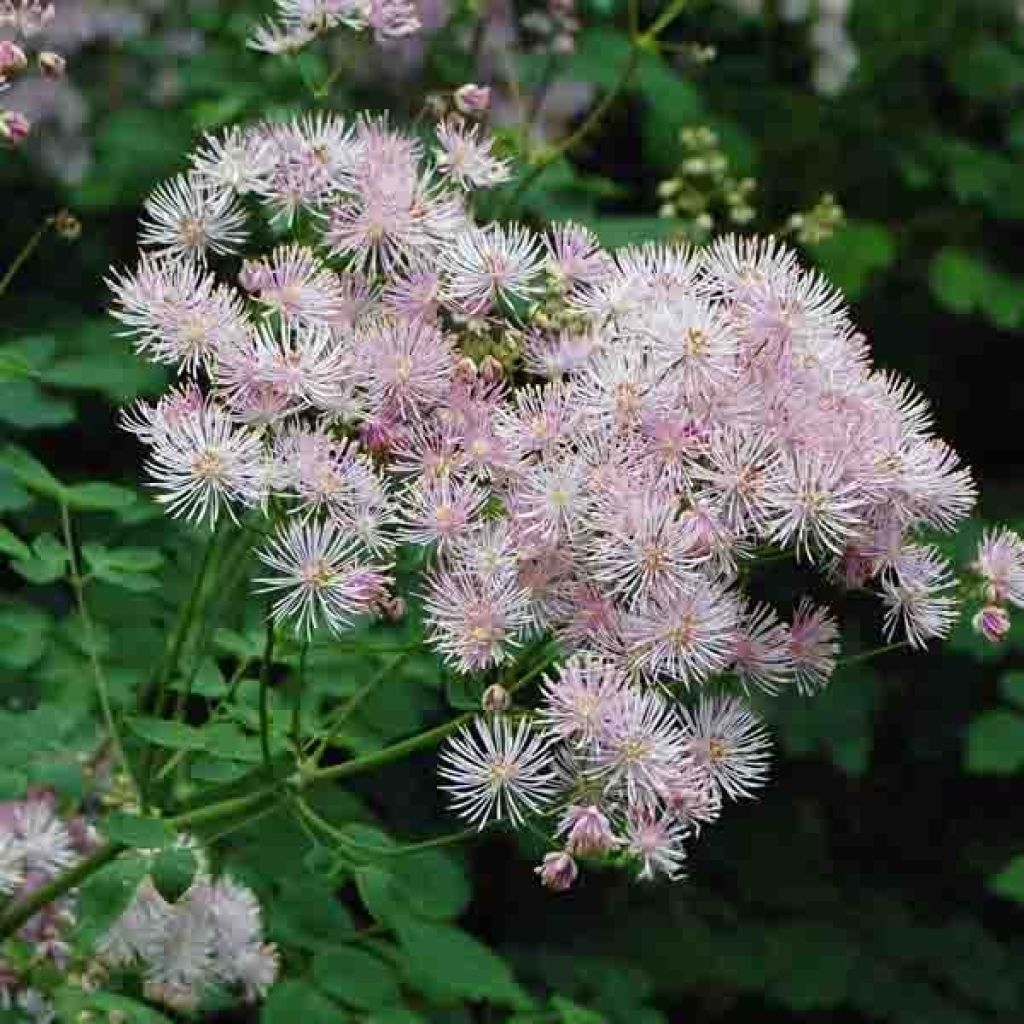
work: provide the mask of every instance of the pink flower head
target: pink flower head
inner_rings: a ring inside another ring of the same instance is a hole
[[[437,125],[436,132],[438,147],[436,154],[436,165],[441,174],[465,190],[490,188],[507,181],[510,175],[508,163],[493,154],[493,139],[482,134],[479,125],[466,126],[458,120],[448,119]]]
[[[826,685],[834,670],[839,649],[839,632],[837,624],[827,608],[815,606],[809,598],[802,598],[796,610],[789,631],[789,655],[794,671],[797,688],[800,693],[809,694],[821,689]]]
[[[549,730],[561,739],[587,744],[599,739],[616,709],[625,686],[625,679],[621,669],[611,662],[595,656],[573,656],[558,668],[556,678],[545,676],[542,686],[541,719]]]
[[[558,834],[566,836],[566,851],[574,856],[597,856],[610,851],[618,846],[619,842],[614,835],[608,818],[595,804],[579,805],[573,804],[568,807],[558,826]]]
[[[554,796],[554,775],[551,768],[547,740],[533,732],[528,721],[522,718],[516,725],[503,716],[482,716],[476,718],[471,726],[464,726],[446,741],[441,751],[439,772],[443,788],[450,794],[453,808],[461,817],[482,829],[491,820],[509,819],[514,825],[521,825],[527,815],[540,813]]]
[[[892,639],[899,625],[910,643],[914,647],[923,648],[929,639],[947,637],[956,621],[958,605],[955,595],[955,579],[948,562],[935,548],[913,544],[903,551],[892,567],[883,572],[881,584],[883,601],[886,607],[884,629],[887,638]]]
[[[377,604],[392,582],[386,568],[362,561],[358,556],[358,545],[354,538],[330,522],[319,523],[299,521],[288,526],[257,553],[259,558],[274,574],[255,579],[260,591],[279,595],[271,609],[275,621],[292,621],[299,633],[308,637],[323,622],[333,634],[342,633],[357,616]]]
[[[733,800],[749,796],[766,781],[770,754],[770,741],[760,721],[741,701],[733,697],[703,696],[695,708],[684,708],[680,714],[686,752],[693,765],[707,780],[714,791]]]
[[[578,867],[570,854],[562,851],[551,851],[544,855],[542,863],[534,869],[544,887],[554,892],[564,892],[571,888],[578,876]]]
[[[473,576],[466,572],[442,570],[428,577],[425,606],[430,633],[429,641],[446,660],[465,672],[477,671],[502,662],[509,656],[510,649],[518,645],[529,622],[529,596],[512,578],[497,576],[487,580]]]
[[[20,112],[0,109],[0,145],[13,149],[19,147],[27,138],[31,131],[32,125],[29,119]]]
[[[1003,607],[996,605],[988,605],[978,611],[971,621],[973,629],[991,643],[999,643],[1005,638],[1011,627],[1010,616]]]
[[[462,232],[439,253],[440,263],[444,276],[443,294],[448,302],[471,313],[481,313],[499,302],[529,299],[539,291],[538,275],[541,267],[538,240],[528,229],[520,225],[491,224],[488,228],[475,228]]]
[[[454,99],[455,105],[459,112],[467,116],[477,117],[485,113],[490,104],[492,90],[488,87],[469,82],[459,87],[454,91]]]
[[[1008,602],[1016,607],[1024,607],[1024,541],[1014,532],[1004,528],[990,528],[985,531],[979,545],[973,567],[985,582],[987,599],[993,603]]]
[[[660,815],[651,809],[641,808],[632,810],[628,817],[627,838],[627,851],[640,862],[640,868],[637,878],[642,881],[650,881],[662,874],[672,881],[682,876],[686,853],[683,844],[686,835],[686,828],[679,820],[669,815]]]

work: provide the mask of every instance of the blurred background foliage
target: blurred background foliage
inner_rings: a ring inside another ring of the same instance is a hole
[[[544,893],[527,870],[538,851],[503,835],[347,872],[325,861],[290,818],[264,819],[224,842],[222,855],[269,900],[270,936],[283,946],[290,971],[262,1011],[264,1024],[468,1022],[656,1024],[665,1021],[891,1021],[897,1024],[967,1024],[1024,1020],[1024,835],[1016,814],[1024,777],[1024,626],[994,649],[963,626],[946,648],[925,657],[896,654],[843,668],[822,697],[770,705],[779,748],[775,783],[759,803],[743,807],[697,846],[687,883],[648,889],[593,871],[568,895]],[[846,21],[858,58],[848,82],[825,96],[813,87],[815,57],[805,25],[772,0],[759,4],[693,0],[662,54],[644,53],[635,76],[594,135],[550,167],[522,197],[522,216],[584,220],[609,244],[687,233],[679,218],[660,215],[659,185],[679,168],[681,130],[711,127],[737,177],[754,178],[751,227],[772,231],[831,192],[845,210],[846,225],[805,252],[846,290],[880,363],[911,375],[934,400],[942,430],[975,468],[983,489],[983,520],[1024,523],[1014,350],[1024,326],[1024,104],[1024,15],[1011,0],[854,0]],[[0,374],[0,433],[20,447],[0,457],[0,514],[31,547],[0,531],[0,546],[13,560],[0,577],[0,799],[35,781],[75,796],[88,790],[89,764],[73,754],[94,740],[84,645],[58,580],[66,558],[45,490],[57,485],[76,511],[94,580],[94,616],[122,698],[148,669],[198,554],[196,545],[131,492],[139,453],[115,425],[118,405],[161,390],[160,372],[135,359],[105,315],[107,266],[132,262],[139,203],[205,129],[289,109],[337,67],[327,105],[339,109],[392,106],[413,117],[407,98],[479,77],[463,46],[467,15],[453,14],[427,41],[384,56],[339,39],[336,50],[278,62],[244,49],[259,3],[65,3],[83,14],[66,81],[57,84],[35,146],[0,158],[0,268],[58,207],[72,208],[85,226],[77,242],[48,233],[0,304],[0,359],[30,364],[34,376]],[[360,660],[325,643],[312,651],[306,671],[315,694],[344,700],[377,671],[389,678],[347,721],[344,744],[365,751],[436,720],[443,707],[473,701],[425,655]],[[629,46],[619,0],[587,0],[574,53],[556,59],[514,54],[516,79],[528,86],[555,72],[574,99],[537,121],[556,138],[573,127],[618,77]],[[387,843],[379,823],[409,837],[448,831],[427,753],[414,774],[391,767],[351,793],[322,793],[323,809],[364,844]],[[259,655],[260,625],[239,615],[228,592],[214,657],[194,666],[195,693],[214,702],[234,669]],[[195,778],[227,785],[258,758],[244,722],[225,722],[219,740],[193,762]],[[981,518],[956,540],[962,562],[982,527]],[[855,600],[841,612],[854,636],[862,611]],[[46,480],[30,451],[64,483]]]

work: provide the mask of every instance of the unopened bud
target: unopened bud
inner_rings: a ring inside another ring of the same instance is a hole
[[[481,362],[479,368],[479,372],[482,379],[487,383],[497,383],[504,379],[505,375],[505,371],[500,361],[491,355],[487,355]]]
[[[541,865],[535,868],[535,873],[539,876],[543,886],[555,892],[562,892],[568,890],[574,883],[578,875],[578,868],[572,857],[564,852],[548,852],[544,857]]]
[[[0,40],[0,80],[6,77],[14,75],[24,70],[28,64],[28,60],[23,50],[17,44],[10,40]]]
[[[53,224],[55,232],[63,239],[69,241],[75,241],[82,235],[82,222],[69,210],[61,209],[54,216]]]
[[[10,148],[17,148],[22,144],[31,132],[31,123],[28,118],[16,111],[0,111],[0,145]]]
[[[252,293],[261,291],[265,287],[267,275],[267,269],[264,264],[253,260],[245,260],[238,275],[238,284],[247,292]]]
[[[381,601],[379,607],[380,613],[382,618],[391,623],[398,623],[404,618],[407,610],[407,606],[405,600],[399,595],[385,597]]]
[[[58,53],[53,51],[43,51],[38,54],[37,61],[39,69],[44,76],[50,79],[59,79],[64,76],[66,69],[66,61],[64,57]]]
[[[1003,607],[996,605],[990,605],[983,608],[973,617],[972,624],[974,630],[983,636],[991,643],[997,643],[1003,640],[1010,629],[1011,625],[1010,617]]]
[[[456,108],[463,114],[469,116],[478,116],[486,112],[490,104],[491,92],[490,88],[472,83],[466,83],[458,88],[453,95]]]
[[[456,383],[468,384],[475,380],[478,373],[476,365],[471,358],[464,356],[456,362],[453,375]]]
[[[502,713],[508,710],[511,705],[511,697],[507,689],[499,684],[491,684],[484,692],[481,699],[481,704],[483,711],[491,713]]]

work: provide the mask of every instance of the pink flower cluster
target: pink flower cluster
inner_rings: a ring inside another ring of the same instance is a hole
[[[0,802],[0,901],[15,903],[29,896],[93,849],[97,838],[92,828],[79,818],[64,819],[59,815],[53,793],[48,790],[31,791],[23,800]],[[70,931],[76,919],[75,900],[72,894],[48,903],[22,926],[16,937],[28,948],[31,967],[44,973],[47,965],[65,973],[72,955]],[[18,1008],[30,1019],[47,1020],[52,1012],[48,1000],[32,984],[23,967],[17,968],[0,954],[0,1009]]]
[[[184,895],[173,904],[164,899],[149,879],[142,883],[129,906],[102,939],[97,950],[103,964],[142,969],[147,998],[180,1011],[194,1011],[204,994],[215,986],[238,988],[248,1001],[263,997],[276,980],[279,964],[276,948],[263,941],[262,911],[253,891],[226,876],[215,880],[202,871]]]
[[[973,628],[993,644],[1003,640],[1011,627],[1008,605],[1019,609],[1024,608],[1024,541],[1017,533],[1004,528],[986,529],[979,546],[973,568],[982,581],[982,597],[985,603],[972,618]]]
[[[273,615],[307,633],[322,624],[340,633],[359,613],[391,607],[391,553],[402,543],[427,549],[423,601],[432,645],[457,670],[475,674],[506,663],[526,642],[549,634],[571,658],[547,684],[539,717],[486,716],[446,748],[443,775],[459,810],[473,822],[557,812],[568,855],[598,848],[634,859],[644,876],[679,873],[683,839],[716,816],[723,797],[747,796],[764,777],[767,741],[751,710],[717,686],[728,675],[739,692],[816,691],[826,684],[836,662],[839,628],[828,609],[805,596],[786,620],[744,592],[750,568],[765,556],[794,558],[837,585],[877,592],[884,634],[919,647],[950,632],[957,610],[951,568],[922,533],[950,529],[972,509],[975,492],[969,473],[933,430],[928,404],[908,384],[876,368],[837,291],[776,241],[723,239],[704,250],[648,244],[606,253],[587,230],[569,223],[541,234],[522,224],[474,222],[471,194],[504,181],[509,172],[480,126],[446,120],[427,141],[365,115],[351,124],[329,115],[230,131],[201,145],[188,172],[157,191],[147,204],[141,240],[150,250],[135,271],[112,276],[117,312],[143,355],[178,368],[184,380],[156,405],[133,409],[125,421],[149,448],[150,481],[170,513],[207,524],[249,508],[266,515],[273,538],[258,554],[267,568],[257,584],[275,596]],[[246,250],[256,207],[272,230],[302,239],[258,254]],[[553,858],[542,876],[553,885],[573,872]]]
[[[251,48],[272,54],[292,53],[300,49],[341,25],[357,31],[371,30],[377,41],[400,39],[419,32],[421,25],[415,4],[410,0],[276,0],[276,18],[259,27],[248,40]]]

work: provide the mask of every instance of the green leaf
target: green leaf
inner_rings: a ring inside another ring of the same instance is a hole
[[[198,869],[198,863],[193,850],[183,846],[168,846],[161,850],[153,861],[151,876],[156,889],[168,903],[174,904],[184,895],[192,884]]]
[[[403,1006],[394,1006],[375,1011],[366,1018],[363,1024],[427,1024],[425,1017]]]
[[[136,716],[126,719],[126,723],[131,731],[141,738],[158,746],[176,750],[196,751],[205,749],[206,743],[201,730],[185,723],[146,716]]]
[[[157,549],[127,547],[110,549],[102,545],[89,543],[82,546],[82,553],[91,572],[100,581],[136,592],[146,592],[160,587],[160,581],[147,574],[159,568],[163,562],[163,557]]]
[[[326,946],[338,946],[353,932],[353,925],[347,911],[338,901],[331,886],[321,878],[311,877],[293,879],[282,885],[281,890],[269,906],[269,927],[274,940],[314,952],[322,951]]]
[[[30,363],[18,353],[6,350],[0,350],[0,384],[27,378],[33,376],[33,369]]]
[[[33,541],[30,557],[16,559],[10,563],[13,570],[32,583],[39,585],[48,584],[60,579],[65,575],[68,558],[67,552],[63,545],[50,534],[42,534]]]
[[[166,821],[158,818],[141,816],[124,812],[114,812],[100,823],[100,829],[111,841],[119,842],[132,847],[146,849],[159,849],[176,841],[176,832]]]
[[[129,905],[148,870],[148,864],[145,858],[134,856],[125,856],[102,868],[85,881],[79,890],[76,932],[86,945],[91,945],[101,938]]]
[[[862,293],[872,276],[888,267],[896,257],[896,246],[892,231],[880,224],[862,221],[849,221],[833,237],[814,246],[811,253],[828,278],[840,288],[851,298],[856,298]]]
[[[138,499],[136,492],[124,487],[104,482],[90,482],[71,486],[65,489],[65,499],[70,508],[86,511],[119,511],[135,504]]]
[[[369,952],[351,946],[319,952],[313,959],[312,976],[317,985],[331,996],[358,1009],[371,1010],[396,1002],[399,995],[398,983],[393,968]]]
[[[958,52],[952,61],[951,76],[954,84],[965,94],[978,100],[994,100],[1008,96],[1024,88],[1024,57],[1014,49],[990,38],[982,39]]]
[[[607,1024],[606,1018],[599,1013],[576,1004],[560,996],[555,995],[550,998],[551,1008],[557,1013],[560,1024]]]
[[[73,421],[75,414],[74,406],[65,399],[52,397],[32,380],[20,380],[0,384],[0,421],[22,430],[33,430],[63,426]]]
[[[1016,773],[1024,764],[1024,714],[1004,709],[985,711],[970,724],[967,738],[966,767],[970,773],[1008,775]]]
[[[23,559],[31,558],[31,549],[23,542],[9,529],[0,523],[0,552],[12,556]]]
[[[398,922],[396,930],[404,952],[404,971],[409,982],[424,991],[446,999],[483,1000],[517,1009],[528,1009],[533,1003],[515,980],[507,964],[485,945],[461,930],[441,924],[406,919]]]
[[[0,800],[6,801],[20,799],[25,795],[29,782],[27,774],[7,766],[0,768]]]
[[[86,992],[79,988],[59,990],[55,997],[59,1021],[79,1021],[97,1019],[121,1022],[125,1024],[174,1024],[170,1018],[148,1005],[132,998],[103,991]],[[97,1018],[94,1011],[98,1011],[104,1016]]]
[[[999,872],[989,880],[989,887],[997,894],[1007,899],[1020,903],[1024,903],[1024,855],[1019,855],[1012,860]]]
[[[8,445],[0,454],[0,465],[4,466],[16,480],[29,490],[59,501],[63,499],[64,487],[42,463],[24,449],[13,445]]]
[[[0,609],[0,664],[15,669],[24,670],[36,663],[45,653],[52,620],[44,613],[30,606],[11,606]]]
[[[288,979],[278,983],[271,991],[261,1011],[260,1024],[342,1024],[349,1019],[345,1012],[310,984],[300,980]]]
[[[943,307],[953,312],[964,314],[971,312],[976,308],[979,296],[984,289],[984,269],[974,257],[960,249],[948,247],[941,250],[933,259],[929,269],[929,282],[933,295]]]
[[[999,682],[1000,693],[1006,701],[1024,710],[1024,671],[1016,671],[1007,673],[1001,676]]]

